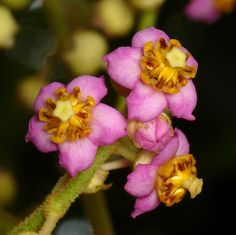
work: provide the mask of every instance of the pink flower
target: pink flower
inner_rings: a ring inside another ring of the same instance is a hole
[[[211,24],[218,20],[221,17],[222,13],[227,13],[231,11],[232,11],[235,6],[236,2],[235,0],[190,0],[190,1],[186,6],[184,10],[187,16],[191,19],[195,21],[200,21]]]
[[[169,206],[182,200],[188,189],[192,199],[201,192],[203,181],[195,176],[197,172],[195,165],[195,161],[193,157],[189,152],[189,144],[184,134],[180,130],[176,129],[175,131],[175,135],[158,155],[154,157],[151,163],[147,164],[138,164],[135,169],[127,178],[128,180],[125,186],[125,190],[132,195],[136,197],[136,200],[134,210],[130,215],[134,218],[139,215],[155,209],[162,202]]]
[[[121,47],[106,55],[103,60],[107,62],[107,71],[111,78],[119,84],[131,90],[130,94],[127,98],[128,112],[128,119],[134,119],[142,121],[150,121],[159,115],[165,108],[169,108],[172,114],[179,118],[184,118],[188,120],[193,120],[196,118],[191,114],[196,105],[197,99],[196,91],[191,79],[194,78],[197,70],[197,62],[186,49],[182,47],[180,43],[176,40],[171,39],[162,31],[156,28],[150,27],[135,34],[133,38],[131,47]]]
[[[128,133],[129,137],[133,140],[134,144],[139,148],[141,148],[144,150],[157,153],[162,150],[169,141],[174,134],[170,118],[165,114],[163,113],[156,118],[150,121],[146,122],[134,121],[130,121],[128,124]]]
[[[109,145],[126,134],[126,122],[124,118],[118,111],[107,105],[99,102],[108,92],[102,77],[99,78],[87,75],[78,77],[73,80],[66,86],[58,82],[54,82],[42,88],[37,97],[34,104],[35,115],[30,119],[28,132],[26,136],[26,141],[32,141],[39,150],[46,153],[58,150],[59,152],[60,165],[63,167],[73,176],[91,166],[95,158],[98,146]]]

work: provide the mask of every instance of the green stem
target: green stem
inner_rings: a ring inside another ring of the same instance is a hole
[[[125,105],[126,105],[125,98],[124,96],[119,95],[118,94],[116,98],[116,102],[115,106],[117,110],[121,112],[124,111]]]
[[[30,231],[38,231],[41,227],[42,225],[45,221],[45,217],[43,209],[44,204],[43,204],[40,206],[28,217],[13,229],[10,234],[18,234],[19,232]],[[66,183],[69,179],[70,177],[67,173],[60,177],[58,181],[54,187],[51,192],[51,194],[54,194],[58,192]]]
[[[20,233],[18,232],[34,231],[38,232],[44,223],[43,229],[42,227],[43,234],[50,234],[53,229],[62,216],[64,215],[72,203],[87,186],[98,168],[103,164],[114,151],[117,148],[115,144],[110,146],[104,147],[99,149],[94,164],[87,170],[79,174],[75,177],[67,181],[67,175],[61,177],[59,181],[56,185],[51,194],[47,197],[46,201],[27,218],[21,223],[16,227],[13,230],[10,234],[13,235]],[[67,182],[66,186],[63,185]],[[64,186],[61,190],[61,186]]]
[[[152,9],[150,10],[142,11],[140,17],[139,22],[137,28],[138,26],[138,30],[141,30],[148,27],[156,25],[159,14],[159,9]]]
[[[41,227],[44,222],[45,222],[45,218],[43,209],[43,205],[41,205],[28,217],[22,222],[13,229],[9,234],[10,235],[16,235],[21,232],[34,231],[38,231]]]
[[[54,229],[56,225],[58,220],[58,216],[55,214],[52,213],[48,216],[47,216],[46,220],[38,234],[39,235],[50,235]]]
[[[95,194],[91,194],[81,195],[82,203],[83,207],[88,218],[91,224],[94,231],[94,234],[99,235],[115,235],[111,219],[107,205],[104,193],[101,191]]]
[[[53,194],[52,197],[48,197],[48,201],[46,203],[45,207],[47,216],[51,214],[57,214],[58,216],[58,220],[64,215],[69,208],[70,206],[75,200],[86,188],[96,172],[99,168],[109,157],[114,151],[117,148],[115,144],[105,147],[103,147],[99,148],[94,164],[87,170],[78,174],[76,177],[72,178],[68,182],[65,187],[54,196]]]
[[[68,45],[69,45],[68,41],[69,37],[69,30],[67,26],[66,21],[64,6],[63,7],[62,1],[58,0],[44,0],[44,7],[50,23],[57,37],[59,46],[60,49],[63,50],[67,49]]]
[[[132,162],[134,162],[136,160],[139,150],[136,148],[134,146],[131,142],[129,138],[127,137],[123,137],[125,138],[119,139],[121,140],[116,143],[117,149],[116,147],[116,152],[114,152],[114,153],[123,157]]]
[[[54,194],[61,190],[66,184],[69,180],[70,178],[70,177],[66,172],[64,175],[60,177],[58,181],[52,190],[51,193]]]
[[[37,232],[41,229],[41,234],[50,234],[56,225],[58,221],[62,218],[76,198],[84,191],[90,182],[96,172],[109,157],[112,154],[118,154],[119,152],[123,155],[126,155],[126,158],[134,159],[135,155],[135,151],[128,147],[126,138],[123,140],[118,141],[112,145],[104,147],[99,148],[96,158],[93,165],[87,170],[68,180],[68,176],[67,174],[60,178],[59,182],[58,182],[50,195],[46,199],[44,203],[37,209],[27,218],[10,232],[11,235],[15,235],[21,232],[33,231]],[[122,147],[122,143],[126,144],[126,147]]]

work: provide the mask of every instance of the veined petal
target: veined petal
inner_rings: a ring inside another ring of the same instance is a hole
[[[72,142],[65,142],[59,145],[59,149],[60,155],[59,154],[60,161],[60,165],[66,169],[69,173],[71,176],[75,176],[77,173],[85,170],[89,168],[92,164],[94,162],[97,150],[97,145],[96,145],[91,141],[87,138],[81,138],[76,141]]]
[[[37,117],[35,116],[33,116],[29,122],[28,131],[25,138],[26,142],[30,142],[29,141],[33,142],[39,151],[46,153],[54,151],[58,150],[57,149],[57,145],[52,142],[51,143],[50,136],[44,131],[43,126],[46,125],[42,122],[38,121]]]
[[[56,99],[55,92],[57,89],[65,87],[65,85],[61,83],[57,82],[53,82],[46,86],[41,89],[36,99],[35,98],[34,107],[34,111],[37,112],[43,107],[45,106],[45,102],[47,98],[49,98]]]
[[[133,88],[135,84],[140,78],[141,71],[140,62],[142,55],[141,49],[137,48],[127,47],[121,47],[117,49],[106,55],[103,59],[103,60],[107,62],[107,71],[111,78],[119,84],[129,89]]]
[[[147,28],[138,32],[133,36],[132,41],[132,47],[138,47],[143,48],[146,43],[151,41],[154,45],[160,38],[164,38],[167,43],[169,41],[169,37],[166,34],[166,33],[161,30],[157,29],[153,27],[148,27],[150,28]]]
[[[171,158],[176,155],[176,153],[179,147],[179,139],[178,135],[175,135],[168,143],[158,155],[154,158],[152,163],[155,165],[160,166],[170,159]]]
[[[186,6],[184,10],[186,14],[190,19],[198,21],[202,21],[208,23],[212,23],[216,21],[220,18],[220,12],[215,8],[213,0],[191,0]]]
[[[195,118],[192,114],[192,113],[196,106],[197,102],[197,96],[194,84],[193,83],[191,80],[189,80],[187,85],[181,88],[179,93],[171,95],[165,95],[168,105],[168,107],[173,115],[179,118],[183,118],[190,121],[195,120]]]
[[[92,113],[91,128],[92,129],[91,133],[88,137],[97,145],[106,145],[110,144],[114,142],[118,139],[126,135],[127,133],[126,129],[127,125],[125,118],[115,109],[105,104],[101,103],[95,107]]]
[[[87,75],[83,75],[85,76],[80,76],[74,79],[67,85],[67,89],[69,93],[73,91],[73,88],[77,86],[80,87],[82,98],[82,100],[86,100],[87,96],[92,96],[95,100],[96,104],[100,102],[103,97],[107,94],[107,89],[103,77],[98,77]]]
[[[167,105],[166,98],[165,100],[165,95],[160,92],[155,91],[154,89],[149,86],[144,84],[140,81],[138,81],[133,89],[127,98],[128,112],[128,118],[129,120],[134,119],[144,121],[149,121],[153,119],[159,115],[164,109]]]
[[[189,152],[189,143],[184,133],[180,130],[176,128],[175,127],[175,132],[177,136],[179,141],[179,145],[177,150],[176,152],[176,156],[188,154]]]
[[[155,190],[153,190],[148,196],[139,198],[136,199],[134,208],[135,208],[131,215],[132,218],[136,218],[137,216],[150,211],[154,209],[161,204],[160,200]]]
[[[138,197],[143,197],[149,194],[153,189],[155,184],[156,178],[157,167],[155,165],[149,164],[138,164],[135,170],[130,174],[129,174],[127,178],[128,180],[125,185],[125,190],[132,195]]]

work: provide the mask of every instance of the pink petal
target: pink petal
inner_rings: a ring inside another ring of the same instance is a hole
[[[157,167],[155,165],[147,164],[138,164],[136,168],[132,173],[128,175],[127,179],[128,179],[125,185],[125,190],[132,195],[138,197],[143,197],[149,194],[153,189],[155,184],[156,178]]]
[[[36,116],[33,116],[29,122],[28,131],[25,138],[26,142],[30,142],[29,141],[33,142],[36,147],[37,147],[39,151],[46,153],[54,151],[58,150],[57,149],[57,145],[52,142],[51,143],[50,136],[44,131],[43,126],[46,124],[38,120]]]
[[[188,154],[189,152],[189,143],[184,133],[180,130],[176,128],[175,127],[175,132],[178,137],[179,143],[179,144],[178,148],[176,152],[176,156]]]
[[[140,59],[141,61],[142,54],[141,50],[137,48],[127,47],[121,47],[117,49],[106,55],[103,59],[103,60],[107,62],[107,71],[111,78],[124,87],[131,89],[134,87],[135,83],[139,80],[141,72],[140,63]]]
[[[164,109],[167,105],[167,103],[165,97],[162,93],[155,91],[154,89],[140,81],[138,81],[133,89],[127,98],[128,112],[128,120],[135,119],[143,121],[149,121],[153,119],[159,115]]]
[[[164,38],[167,43],[169,41],[169,37],[162,31],[153,27],[148,27],[150,28],[147,28],[138,32],[133,36],[132,41],[132,47],[144,47],[144,45],[148,42],[152,41],[155,44],[160,38]]]
[[[134,210],[131,214],[132,219],[133,218],[136,218],[137,216],[150,211],[154,209],[161,204],[160,200],[155,190],[153,190],[148,196],[140,198],[137,198],[135,203]]]
[[[214,0],[191,0],[186,6],[184,10],[187,16],[191,19],[197,21],[202,21],[210,24],[218,20],[219,19],[221,15],[219,11],[215,8],[214,4]]]
[[[100,104],[96,106],[92,113],[91,128],[92,129],[91,133],[89,137],[96,145],[106,145],[111,144],[117,140],[118,139],[126,135],[127,133],[126,129],[127,125],[127,123],[124,117],[115,109],[105,104],[101,103]]]
[[[171,95],[165,95],[167,100],[168,106],[168,107],[173,115],[179,118],[183,118],[190,121],[195,120],[195,118],[192,114],[192,113],[196,106],[197,102],[197,96],[194,84],[193,83],[191,80],[189,80],[187,85],[181,88],[179,93]]]
[[[83,101],[84,100],[86,100],[87,96],[92,96],[95,100],[96,104],[98,104],[101,100],[107,93],[107,89],[103,77],[98,77],[86,75],[83,76],[80,76],[72,80],[67,86],[68,92],[72,92],[73,88],[76,86],[80,87],[81,92]]]
[[[91,141],[87,138],[81,138],[74,142],[65,142],[59,145],[59,150],[60,154],[59,159],[60,157],[60,165],[66,169],[72,177],[73,176],[74,176],[79,172],[83,171],[87,169],[91,166],[95,159],[97,150],[97,146]]]
[[[45,106],[45,101],[47,98],[51,98],[56,100],[55,91],[59,88],[65,87],[65,85],[58,82],[53,82],[46,86],[41,89],[36,99],[35,98],[34,107],[35,112],[38,112],[40,109],[41,108]]]
[[[174,156],[176,156],[176,153],[178,149],[179,145],[179,139],[177,135],[175,135],[168,143],[160,153],[154,158],[152,163],[158,166],[160,166],[166,162],[167,161]]]

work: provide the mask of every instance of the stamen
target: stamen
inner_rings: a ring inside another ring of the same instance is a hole
[[[143,52],[144,55],[141,60],[141,67],[142,71],[141,75],[141,79],[145,84],[149,85],[155,89],[155,90],[164,92],[168,94],[173,94],[179,92],[180,88],[184,86],[188,83],[188,79],[194,78],[196,74],[196,68],[186,65],[186,62],[190,55],[189,53],[181,51],[181,45],[178,40],[171,39],[167,44],[162,37],[154,46],[152,42],[147,42],[144,47]]]
[[[63,143],[65,141],[75,141],[79,138],[88,136],[92,129],[89,126],[91,118],[91,111],[95,105],[95,100],[89,95],[86,100],[82,102],[80,95],[80,87],[74,87],[72,92],[69,95],[66,88],[60,88],[55,91],[55,94],[58,100],[54,100],[50,98],[46,99],[45,104],[47,106],[40,109],[38,115],[38,119],[43,122],[45,122],[44,130],[50,135],[51,141],[57,144]]]
[[[167,206],[171,206],[175,203],[181,202],[188,189],[191,195],[191,199],[201,192],[202,187],[203,183],[202,179],[196,178],[197,171],[195,166],[196,162],[192,155],[188,154],[190,155],[185,155],[173,157],[158,169],[157,179],[156,184],[156,189],[161,201],[167,205]]]
[[[68,98],[68,94],[66,88],[60,88],[56,90],[55,93],[58,99],[61,100],[66,100]]]

